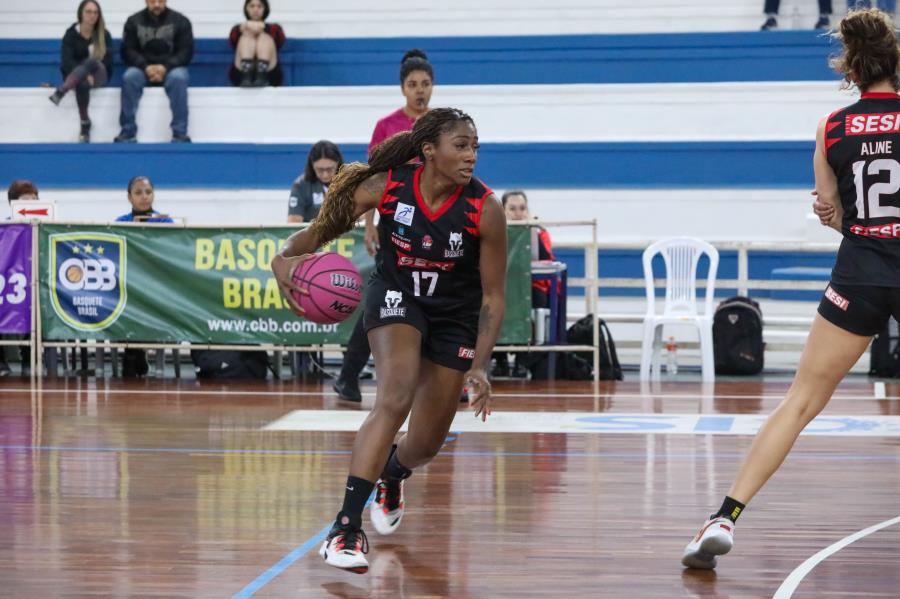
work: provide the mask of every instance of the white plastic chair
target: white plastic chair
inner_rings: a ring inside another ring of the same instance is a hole
[[[663,326],[667,324],[692,325],[698,327],[701,349],[702,379],[705,383],[715,379],[712,331],[714,291],[719,257],[718,251],[707,242],[695,238],[681,237],[661,240],[648,247],[643,254],[643,264],[647,301],[647,311],[645,316],[640,375],[640,380],[660,379]],[[655,288],[651,261],[657,253],[663,256],[666,272],[666,291],[664,311],[660,316],[655,313]],[[707,278],[704,310],[702,314],[698,313],[696,281],[698,261],[705,253],[709,258],[709,270]]]

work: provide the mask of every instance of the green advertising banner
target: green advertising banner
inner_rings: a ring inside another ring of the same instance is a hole
[[[40,315],[43,340],[101,339],[120,342],[299,345],[346,344],[361,309],[339,325],[320,325],[295,316],[286,308],[268,264],[292,228],[188,228],[159,225],[130,226],[116,225],[97,226],[48,224],[39,228]],[[506,315],[500,343],[528,343],[531,337],[530,250],[531,238],[528,227],[510,227]],[[375,266],[364,247],[362,230],[354,230],[323,248],[351,259],[366,280]]]

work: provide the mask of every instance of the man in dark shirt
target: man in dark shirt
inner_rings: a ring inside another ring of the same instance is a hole
[[[122,56],[127,68],[123,76],[121,92],[120,134],[114,140],[119,143],[132,143],[136,141],[137,127],[135,119],[139,101],[146,85],[163,85],[169,100],[172,113],[172,142],[190,142],[187,132],[188,126],[188,111],[187,92],[189,77],[187,66],[191,61],[193,53],[193,36],[191,23],[185,16],[166,7],[166,0],[146,0],[147,8],[131,16],[125,23],[122,42]]]

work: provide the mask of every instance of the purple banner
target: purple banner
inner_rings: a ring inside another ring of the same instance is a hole
[[[31,282],[32,248],[32,229],[30,224],[0,224],[0,333],[31,333]]]

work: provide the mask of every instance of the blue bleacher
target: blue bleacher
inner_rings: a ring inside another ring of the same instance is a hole
[[[590,83],[667,83],[690,82],[832,80],[834,75],[827,66],[827,57],[835,50],[829,38],[812,31],[784,31],[761,34],[752,32],[613,35],[327,39],[290,39],[279,55],[287,86],[397,85],[398,56],[411,47],[425,47],[438,75],[438,85]],[[0,39],[0,87],[29,87],[59,80],[59,39]],[[234,56],[225,39],[198,39],[191,69],[192,86],[211,87],[228,85],[227,73]],[[123,69],[116,39],[113,85],[119,86]]]

